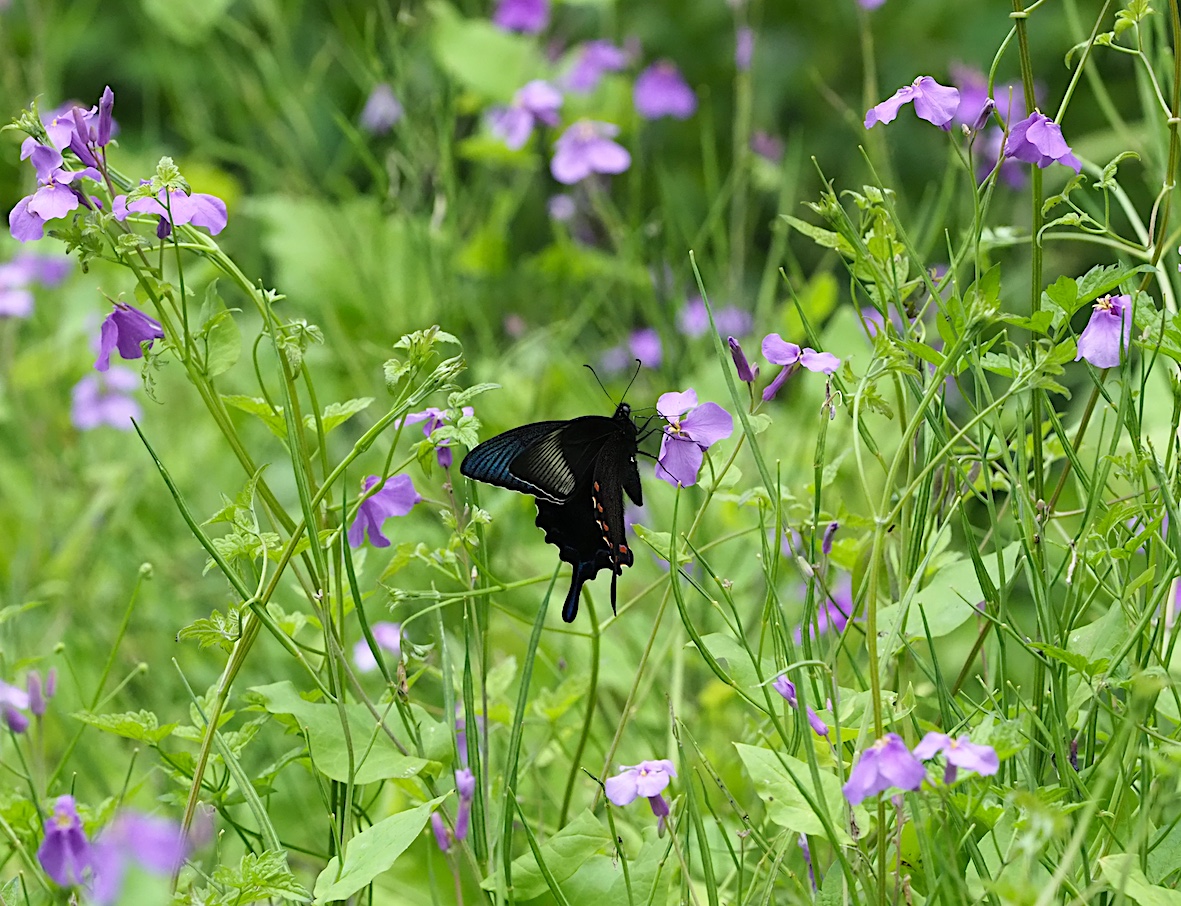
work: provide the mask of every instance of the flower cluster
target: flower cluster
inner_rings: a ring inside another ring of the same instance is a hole
[[[953,784],[959,769],[972,771],[982,776],[994,775],[999,768],[999,759],[993,747],[972,743],[966,734],[954,740],[945,734],[929,732],[912,753],[898,734],[889,733],[862,753],[843,788],[846,799],[853,805],[858,805],[865,799],[891,788],[903,790],[917,790],[927,778],[926,769],[922,763],[942,753],[946,762],[944,784]]]

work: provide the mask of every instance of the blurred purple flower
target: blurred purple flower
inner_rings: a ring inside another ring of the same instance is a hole
[[[833,538],[840,526],[839,521],[833,521],[826,527],[822,541],[822,553],[826,556],[831,554],[833,542]]]
[[[640,73],[635,82],[633,93],[634,106],[641,117],[651,120],[667,116],[682,120],[689,118],[696,111],[697,105],[696,95],[685,80],[676,65],[665,59],[653,64]]]
[[[422,499],[415,489],[409,475],[401,473],[385,480],[383,485],[380,476],[369,476],[363,482],[362,495],[381,483],[380,489],[366,497],[360,504],[353,522],[348,531],[348,542],[354,549],[363,545],[367,532],[369,541],[375,547],[383,548],[390,546],[390,541],[382,532],[383,523],[390,517],[407,515]]]
[[[551,173],[558,182],[569,185],[579,182],[594,173],[617,174],[626,171],[632,162],[627,150],[612,140],[619,132],[619,127],[614,124],[583,119],[576,122],[565,130],[555,143],[553,157],[551,161]]]
[[[67,258],[44,256],[22,251],[11,260],[0,265],[0,317],[27,317],[33,312],[34,298],[30,288],[35,282],[45,286],[53,286],[61,282],[72,269],[72,262]]]
[[[564,223],[573,219],[577,213],[577,204],[569,194],[559,193],[550,197],[547,202],[547,211],[553,220]]]
[[[476,787],[475,775],[465,767],[455,773],[455,784],[459,799],[457,809],[455,825],[455,839],[459,841],[466,839],[470,824],[470,811]]]
[[[814,894],[817,890],[817,883],[810,849],[806,835],[801,832],[798,837],[797,842],[801,850],[808,872],[809,879],[814,892]],[[884,2],[884,0],[879,0],[879,2]]]
[[[850,574],[841,574],[829,589],[830,598],[826,596],[818,605],[815,624],[815,629],[818,636],[827,633],[830,629],[837,634],[843,632],[853,609],[852,578]],[[794,627],[793,636],[795,643],[801,645],[804,625]],[[813,624],[807,624],[808,632],[812,634]]]
[[[901,737],[894,733],[889,733],[862,753],[850,773],[849,778],[843,788],[844,795],[851,805],[856,806],[865,799],[892,787],[904,790],[918,790],[926,776],[924,767],[907,748]]]
[[[604,372],[611,373],[621,372],[634,363],[631,353],[624,345],[616,345],[605,350],[600,357],[600,367]]]
[[[954,62],[950,67],[953,80],[960,93],[959,105],[954,116],[954,122],[974,127],[990,97],[987,76],[978,69]],[[1023,118],[1025,114],[1023,90],[1019,84],[1007,83],[994,86],[993,99],[1003,120],[1007,123],[1013,118]]]
[[[45,835],[36,855],[45,872],[58,886],[67,887],[80,884],[89,877],[94,865],[94,851],[86,838],[73,796],[64,795],[57,798],[52,814],[46,821],[44,828]]]
[[[404,107],[395,95],[391,86],[385,82],[379,82],[373,86],[359,117],[361,127],[374,135],[385,135],[404,117]]]
[[[130,395],[141,383],[140,378],[133,372],[123,369],[113,369],[105,372],[85,375],[73,388],[71,403],[71,420],[76,429],[86,431],[105,425],[124,431],[133,430],[131,420],[142,418],[142,412],[138,402]]]
[[[1092,314],[1078,341],[1075,361],[1084,359],[1097,368],[1119,367],[1124,351],[1129,349],[1132,325],[1132,299],[1130,295],[1105,295],[1094,303]]]
[[[757,130],[752,134],[750,141],[750,148],[756,154],[772,163],[778,164],[782,160],[785,148],[783,140],[765,131]]]
[[[989,746],[972,743],[968,735],[964,734],[954,740],[946,734],[935,732],[928,732],[913,751],[914,756],[923,761],[929,760],[942,751],[946,759],[944,782],[948,784],[954,783],[959,767],[983,776],[995,775],[999,768],[999,759],[994,749]]]
[[[186,858],[188,846],[179,824],[168,819],[131,812],[122,812],[96,840],[91,850],[93,872],[92,895],[93,901],[101,906],[120,902],[124,878],[128,864],[135,863],[150,873],[160,876],[171,876],[180,869]]]
[[[980,152],[977,173],[978,182],[983,182],[1000,162],[1000,177],[1010,188],[1019,189],[1023,187],[1027,179],[1026,169],[1019,161],[1011,157],[1002,157],[1005,140],[1004,132],[1001,128],[993,126],[986,131],[980,144]]]
[[[124,303],[116,302],[113,310],[102,322],[100,335],[99,354],[94,364],[96,371],[104,372],[109,369],[111,353],[117,349],[121,357],[127,361],[144,357],[143,343],[149,350],[156,339],[163,339],[165,335],[161,324],[141,311]]]
[[[563,81],[563,85],[570,91],[578,93],[589,93],[597,87],[604,73],[622,70],[628,65],[629,56],[626,51],[605,40],[592,40],[582,45],[576,62]]]
[[[1060,126],[1036,110],[1026,118],[1012,127],[1004,149],[1004,156],[1009,157],[1044,168],[1053,162],[1058,162],[1072,169],[1077,173],[1081,172],[1081,164],[1063,138]]]
[[[224,201],[213,195],[202,193],[186,194],[182,192],[161,189],[155,197],[144,197],[128,203],[126,195],[117,195],[113,200],[112,207],[116,220],[123,221],[131,212],[152,214],[160,217],[161,225],[156,234],[162,239],[171,233],[169,223],[173,227],[191,223],[208,229],[212,235],[218,235],[227,225],[227,209]]]
[[[16,733],[22,733],[27,729],[29,721],[23,712],[31,708],[30,693],[16,686],[0,681],[0,713],[9,729]]]
[[[704,336],[709,328],[709,320],[705,303],[698,294],[690,298],[678,316],[678,329],[683,335],[693,338]],[[716,326],[720,335],[731,335],[738,337],[746,335],[753,325],[753,319],[749,313],[734,306],[726,306],[714,312]]]
[[[406,416],[405,421],[406,425],[424,422],[423,430],[424,436],[429,438],[434,431],[446,424],[447,411],[434,407],[430,407],[418,413],[412,413]],[[436,448],[437,461],[442,468],[449,469],[453,462],[453,455],[450,446],[450,439],[443,439],[438,444]],[[466,416],[474,416],[474,407],[464,406],[461,413]]]
[[[735,66],[740,71],[749,71],[752,63],[754,48],[754,33],[752,29],[746,26],[741,26],[736,30],[735,51]]]
[[[22,157],[31,156],[38,178],[39,188],[31,195],[21,199],[9,214],[10,234],[19,241],[24,242],[43,239],[45,222],[63,217],[83,204],[91,205],[74,183],[83,177],[101,182],[101,174],[91,166],[75,172],[61,169],[62,161],[60,152],[47,146],[35,145],[29,155],[22,153]]]
[[[784,675],[780,675],[773,683],[773,687],[787,702],[793,708],[798,710],[799,707],[794,683]],[[810,705],[806,709],[806,716],[810,726],[818,736],[827,737],[829,733],[829,728]]]
[[[494,24],[505,30],[534,34],[543,30],[549,22],[549,0],[498,0],[493,19]]]
[[[42,680],[39,672],[31,669],[26,676],[26,686],[29,710],[35,716],[40,717],[44,715],[47,709],[46,697],[43,693]],[[3,700],[3,692],[0,690],[0,700]]]
[[[544,80],[535,80],[528,83],[515,93],[511,106],[494,108],[489,111],[487,119],[491,133],[502,141],[511,150],[519,150],[526,144],[535,126],[539,122],[552,127],[559,124],[558,112],[563,100],[561,92]]]
[[[430,819],[430,823],[438,848],[445,853],[449,851],[451,844],[450,834],[442,817],[438,812],[432,812]]]
[[[736,369],[739,379],[748,384],[752,384],[758,379],[758,367],[752,369],[739,343],[734,337],[730,336],[727,341]]]
[[[400,648],[402,635],[401,624],[385,621],[378,621],[371,626],[371,631],[378,646],[391,654],[392,661],[399,661],[402,653]],[[355,643],[353,650],[353,657],[354,665],[360,673],[368,673],[378,669],[378,662],[366,639],[362,638]]]
[[[941,85],[929,76],[920,76],[910,85],[902,87],[890,98],[872,107],[866,114],[864,124],[867,129],[879,122],[887,124],[894,120],[903,105],[913,102],[918,117],[942,128],[949,124],[959,107],[959,92],[955,88]]]
[[[628,345],[631,355],[640,361],[642,367],[657,368],[661,365],[663,355],[660,334],[653,328],[643,328],[632,333],[629,338]]]
[[[784,341],[778,333],[766,335],[762,344],[763,353],[770,363],[784,366],[780,372],[762,393],[763,401],[768,402],[774,398],[788,378],[801,367],[817,373],[832,374],[840,365],[840,360],[830,353],[819,353],[810,348],[801,348],[796,344]]]
[[[858,5],[865,10],[874,10],[882,6],[887,0],[858,0]]]
[[[625,806],[640,797],[648,798],[653,814],[658,817],[658,826],[663,829],[664,821],[670,812],[668,806],[662,795],[663,790],[667,788],[671,779],[677,776],[673,763],[666,759],[644,761],[635,766],[621,766],[621,773],[606,780],[604,786],[606,797],[617,806]]]
[[[695,484],[704,459],[704,452],[713,444],[730,436],[733,431],[733,417],[718,404],[711,402],[699,405],[696,391],[691,388],[682,392],[667,392],[658,398],[657,413],[667,421],[655,470],[656,476],[674,486],[688,487]]]

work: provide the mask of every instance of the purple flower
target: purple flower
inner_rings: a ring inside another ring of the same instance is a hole
[[[126,431],[133,430],[131,420],[142,418],[142,412],[138,402],[130,395],[140,384],[140,378],[133,372],[123,369],[114,369],[109,371],[85,376],[73,387],[71,405],[71,421],[77,430],[86,431],[105,425]]]
[[[13,685],[0,681],[0,713],[9,729],[16,733],[23,733],[28,727],[28,719],[23,712],[30,709],[31,705],[29,693]]]
[[[532,34],[538,33],[547,26],[549,18],[549,0],[499,0],[492,21],[502,29]]]
[[[758,368],[752,369],[739,343],[734,337],[730,336],[727,340],[739,379],[749,384],[753,384],[758,378]]]
[[[561,93],[549,83],[542,80],[535,80],[528,83],[516,92],[511,106],[492,109],[488,115],[489,128],[493,135],[502,140],[510,150],[520,150],[526,143],[538,121],[552,127],[559,123],[558,112],[563,100]]]
[[[95,903],[105,906],[119,902],[126,870],[130,863],[135,863],[150,873],[161,876],[170,876],[180,869],[186,858],[188,846],[179,824],[168,819],[125,811],[117,817],[95,842],[91,850],[93,871],[92,898]]]
[[[785,366],[762,393],[763,401],[768,402],[774,398],[788,378],[801,367],[817,373],[832,374],[840,365],[840,360],[830,353],[819,353],[810,348],[801,348],[796,344],[784,341],[779,334],[773,333],[765,337],[762,344],[763,355],[773,364]]]
[[[795,686],[785,675],[781,675],[773,682],[773,687],[787,702],[793,708],[798,710],[798,704]],[[827,737],[829,733],[829,728],[810,705],[806,707],[806,716],[810,726],[818,736]]]
[[[904,790],[918,790],[926,776],[924,766],[910,753],[900,735],[889,733],[862,753],[849,775],[849,779],[843,787],[844,795],[851,805],[856,806],[865,799],[892,787]]]
[[[0,266],[0,317],[27,318],[33,313],[34,299],[32,292],[24,285],[14,285],[7,283],[3,270],[5,266]]]
[[[1004,131],[998,127],[992,127],[984,133],[977,172],[977,180],[982,183],[997,166],[999,161],[1000,177],[1010,188],[1019,189],[1023,187],[1027,179],[1025,168],[1014,158],[1002,156],[1005,140]]]
[[[683,335],[694,338],[705,335],[709,328],[708,313],[704,302],[699,295],[694,295],[686,304],[678,316],[678,329]],[[748,333],[753,325],[752,316],[747,312],[732,305],[715,310],[715,324],[720,334],[739,337]]]
[[[401,655],[400,649],[402,633],[400,624],[386,621],[380,621],[371,625],[371,631],[378,646],[388,652],[395,661],[399,660]],[[353,647],[353,659],[357,670],[363,673],[367,673],[377,669],[378,662],[366,639],[362,638]]]
[[[633,332],[629,338],[628,345],[631,355],[638,359],[643,367],[658,368],[662,361],[662,342],[659,334],[655,329],[645,328]]]
[[[44,691],[41,676],[37,670],[30,670],[26,678],[26,686],[30,711],[34,716],[42,717],[47,709],[47,701],[49,697]]]
[[[628,65],[629,57],[626,51],[605,40],[593,40],[582,45],[575,64],[563,80],[563,85],[570,91],[578,93],[589,93],[597,87],[604,73],[622,70]]]
[[[663,60],[653,64],[640,73],[635,82],[633,93],[634,106],[641,117],[651,120],[667,116],[682,120],[691,117],[698,106],[695,94],[683,77],[676,65],[669,61]]]
[[[28,317],[32,312],[34,300],[30,287],[34,282],[45,286],[53,286],[61,282],[73,268],[69,258],[36,255],[28,252],[20,252],[10,261],[0,264],[0,317]]]
[[[964,734],[954,740],[946,734],[935,732],[928,732],[914,750],[914,756],[924,761],[930,760],[941,752],[945,755],[946,763],[944,782],[949,785],[954,782],[959,767],[983,776],[995,775],[999,768],[999,759],[994,749],[990,746],[971,743],[969,735]]]
[[[1011,128],[1004,150],[1004,156],[1009,157],[1044,168],[1053,162],[1058,162],[1072,169],[1078,174],[1081,170],[1081,164],[1065,141],[1059,125],[1036,110]]]
[[[455,827],[455,839],[459,841],[466,839],[469,830],[471,805],[473,800],[476,787],[476,781],[473,773],[465,767],[456,772],[455,777],[456,788],[459,798],[457,809]]]
[[[1075,361],[1085,359],[1096,368],[1107,368],[1118,367],[1122,360],[1123,351],[1129,348],[1132,325],[1132,298],[1128,295],[1108,295],[1096,300],[1091,317],[1079,338]]]
[[[445,853],[449,851],[451,844],[450,834],[442,817],[438,812],[432,812],[430,819],[430,823],[438,848]]]
[[[749,71],[752,63],[754,48],[754,31],[745,25],[737,28],[735,46],[735,66],[740,71]]]
[[[161,324],[141,311],[124,303],[115,303],[113,311],[103,321],[100,335],[99,354],[94,364],[96,370],[103,372],[109,370],[111,352],[117,349],[121,357],[127,361],[144,357],[143,343],[150,349],[155,339],[163,339],[165,335]]]
[[[802,853],[803,858],[807,867],[809,877],[814,893],[818,890],[817,886],[813,863],[807,837],[804,833],[800,833],[797,841]],[[884,2],[884,0],[878,0],[878,2]]]
[[[408,414],[405,419],[405,424],[415,424],[421,422],[425,422],[423,429],[424,436],[429,438],[436,429],[443,426],[447,415],[446,411],[433,407],[429,407],[421,412]],[[450,438],[440,440],[436,447],[436,455],[439,465],[445,469],[449,469],[453,462],[453,455],[450,446]],[[463,415],[470,416],[474,415],[474,408],[466,405],[462,410]]]
[[[778,164],[782,160],[784,152],[784,143],[782,139],[762,130],[756,130],[752,135],[750,141],[750,147],[753,152],[771,163]]]
[[[157,233],[161,239],[171,234],[171,228],[190,223],[208,228],[212,235],[218,235],[227,225],[227,209],[224,201],[213,195],[202,193],[186,194],[182,192],[162,189],[153,197],[144,197],[128,203],[126,194],[114,197],[112,205],[115,218],[122,222],[131,212],[153,214],[161,218]]]
[[[360,126],[374,135],[385,135],[404,117],[404,108],[395,95],[391,86],[385,82],[374,84],[359,117]]]
[[[623,772],[606,780],[604,786],[606,797],[617,806],[625,806],[640,797],[648,798],[653,814],[658,817],[658,826],[663,830],[664,820],[669,814],[668,805],[661,792],[669,786],[670,779],[677,776],[673,763],[666,759],[644,761],[633,767],[621,766]]]
[[[79,884],[86,880],[93,867],[94,852],[84,833],[81,820],[77,812],[74,797],[65,794],[56,800],[52,814],[45,822],[45,837],[37,853],[38,860],[46,873],[58,886],[67,887]]]
[[[559,193],[550,197],[547,202],[547,212],[553,220],[563,223],[571,221],[576,215],[578,211],[576,203],[570,195],[563,193]]]
[[[25,154],[22,145],[22,158],[31,157],[38,176],[39,188],[31,195],[21,199],[9,214],[10,234],[21,242],[43,239],[45,222],[63,217],[83,204],[91,204],[73,183],[82,178],[100,181],[102,176],[91,166],[75,172],[61,169],[62,162],[61,153],[52,148],[34,144],[29,154]]]
[[[831,630],[836,633],[843,633],[853,609],[852,586],[852,577],[848,574],[842,574],[830,589],[831,598],[826,598],[818,605],[815,625],[817,635],[822,635]],[[804,627],[800,625],[794,629],[793,637],[797,645],[801,643]],[[808,628],[811,635],[811,623]]]
[[[655,470],[657,477],[675,486],[679,485],[687,487],[695,484],[707,449],[718,441],[729,437],[733,431],[733,417],[718,404],[711,402],[699,405],[695,390],[689,389],[682,392],[671,392],[660,395],[657,406],[658,414],[667,421]]]
[[[874,10],[882,6],[887,0],[858,0],[858,5],[865,10]]]
[[[831,554],[833,542],[833,538],[840,525],[839,521],[833,521],[827,526],[823,535],[822,544],[822,553],[826,556]]]
[[[354,548],[361,547],[367,532],[369,541],[375,547],[383,548],[390,546],[390,541],[382,532],[383,523],[390,517],[406,515],[422,499],[415,489],[410,476],[402,473],[382,481],[379,476],[370,476],[365,479],[362,491],[363,495],[376,485],[381,485],[379,490],[365,497],[360,504],[353,522],[348,531],[348,542]]]
[[[576,122],[565,130],[555,143],[553,157],[551,161],[551,173],[558,182],[569,185],[579,182],[594,173],[617,174],[626,171],[632,162],[628,151],[612,140],[619,132],[619,127],[614,124],[583,119]]]
[[[887,124],[893,121],[903,105],[913,102],[917,116],[939,127],[947,127],[959,108],[959,92],[954,88],[941,85],[929,76],[920,76],[910,85],[902,87],[890,98],[867,110],[864,124],[867,129],[879,122]]]
[[[113,133],[114,126],[112,116],[114,97],[113,91],[110,86],[106,86],[100,98],[98,120],[95,139],[95,144],[100,147],[104,147],[108,144]]]

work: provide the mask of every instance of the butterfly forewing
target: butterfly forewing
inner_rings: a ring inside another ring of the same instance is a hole
[[[544,489],[513,473],[510,468],[513,462],[535,444],[566,425],[563,421],[548,421],[525,425],[496,436],[478,445],[462,461],[460,471],[466,477],[523,493],[539,496],[553,497]]]

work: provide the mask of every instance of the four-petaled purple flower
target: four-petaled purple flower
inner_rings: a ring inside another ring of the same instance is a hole
[[[83,204],[92,205],[73,183],[82,178],[101,181],[101,174],[91,166],[77,171],[62,170],[62,156],[56,149],[34,143],[28,155],[22,151],[22,157],[30,156],[38,177],[39,188],[31,195],[21,199],[9,214],[10,234],[21,242],[43,239],[45,222],[65,216]]]
[[[669,814],[668,805],[661,793],[667,788],[671,779],[677,776],[673,763],[666,759],[644,761],[634,767],[622,766],[622,773],[607,779],[604,786],[606,796],[616,806],[625,806],[640,797],[648,798],[653,814],[658,817],[658,827],[663,830],[665,819]]]
[[[810,348],[801,348],[797,344],[784,341],[778,333],[766,335],[762,344],[763,353],[770,363],[785,366],[763,392],[762,397],[765,402],[772,401],[789,377],[802,367],[814,372],[830,375],[840,366],[840,360],[831,353],[820,353]]]
[[[113,310],[102,322],[100,335],[99,354],[94,364],[96,371],[104,372],[109,369],[111,352],[117,349],[121,357],[127,361],[144,357],[143,343],[150,349],[155,339],[163,339],[165,335],[161,324],[140,310],[121,302],[116,302]]]
[[[867,129],[879,122],[887,124],[894,120],[903,105],[913,102],[916,116],[942,128],[946,128],[959,108],[959,93],[956,88],[941,85],[929,76],[919,76],[912,84],[900,88],[893,96],[871,108],[866,114],[864,124]]]
[[[73,267],[68,258],[43,256],[21,251],[10,261],[0,264],[0,317],[27,317],[32,314],[34,298],[30,287],[35,283],[45,286],[53,286],[63,281]]]
[[[138,419],[143,415],[139,403],[130,395],[141,383],[139,376],[129,370],[116,368],[105,372],[85,375],[74,387],[71,396],[71,422],[79,431],[87,431],[106,425],[120,430],[129,431],[133,428],[132,419]]]
[[[733,417],[718,404],[711,402],[699,405],[696,391],[691,388],[685,391],[664,393],[658,398],[657,413],[667,421],[655,470],[657,477],[675,486],[680,485],[686,487],[694,485],[704,459],[704,452],[713,444],[730,436],[733,431]]]
[[[447,412],[436,407],[430,407],[418,413],[412,413],[406,416],[405,421],[406,425],[424,422],[423,430],[424,436],[429,438],[434,431],[445,424]],[[450,446],[450,439],[442,439],[436,447],[436,457],[441,468],[449,469],[453,462],[453,455]],[[461,413],[466,416],[474,416],[474,407],[464,406]]]
[[[558,111],[563,101],[561,93],[552,85],[542,80],[535,80],[528,83],[515,93],[511,106],[491,109],[488,115],[489,130],[511,150],[519,150],[525,145],[538,122],[553,127],[559,123]]]
[[[387,82],[380,82],[373,86],[359,117],[360,125],[373,135],[385,135],[403,118],[404,108],[394,93],[392,88]]]
[[[994,749],[990,746],[972,743],[966,733],[955,739],[945,734],[936,732],[928,732],[913,751],[914,756],[924,761],[930,760],[942,751],[946,760],[944,783],[949,784],[954,783],[959,767],[983,776],[995,775],[999,768],[999,759]]]
[[[30,709],[30,694],[16,686],[0,681],[0,713],[9,729],[16,733],[23,733],[28,727],[29,722],[27,717],[23,712]]]
[[[1044,168],[1053,162],[1058,162],[1072,169],[1078,174],[1081,170],[1081,163],[1074,155],[1064,139],[1059,125],[1036,110],[1026,118],[1012,127],[1004,148],[1004,156],[1009,157]]]
[[[1132,297],[1128,295],[1108,295],[1096,300],[1092,314],[1078,341],[1075,361],[1084,359],[1097,368],[1112,368],[1120,365],[1124,351],[1130,347],[1132,323]]]
[[[74,886],[88,880],[93,871],[94,853],[83,829],[81,820],[77,812],[74,797],[64,794],[56,800],[52,814],[45,822],[45,837],[37,853],[37,858],[46,874],[60,887]]]
[[[636,79],[633,91],[633,99],[636,110],[644,119],[655,119],[667,116],[682,120],[691,117],[697,108],[697,97],[674,63],[662,59],[646,68]]]
[[[798,710],[798,702],[795,685],[785,675],[781,675],[772,683],[773,687],[787,702],[793,708]],[[827,737],[829,732],[829,728],[810,705],[806,709],[806,716],[810,726],[817,735]]]
[[[121,222],[131,213],[144,213],[156,215],[159,219],[156,235],[162,239],[170,235],[172,227],[188,224],[205,227],[215,236],[224,229],[227,223],[227,209],[224,201],[217,197],[206,193],[185,194],[184,192],[161,189],[154,198],[149,196],[137,199],[129,203],[126,195],[118,195],[113,199],[112,206],[115,218]]]
[[[400,624],[386,621],[380,621],[371,625],[371,632],[378,646],[388,652],[394,661],[399,660],[401,655],[401,643],[402,633]],[[353,647],[353,660],[357,670],[363,673],[367,673],[377,669],[378,663],[376,658],[366,639],[362,638]]]
[[[569,185],[579,182],[594,173],[607,174],[617,174],[626,171],[632,162],[627,150],[612,140],[619,132],[619,127],[610,123],[583,119],[576,122],[565,130],[555,143],[553,157],[551,161],[551,173],[558,182]]]
[[[549,0],[499,0],[492,21],[502,29],[532,34],[542,31],[549,22]]]
[[[461,841],[466,839],[469,830],[471,805],[473,800],[476,787],[474,773],[465,767],[455,773],[455,783],[459,799],[456,816],[455,827],[455,839]]]
[[[843,788],[844,795],[851,805],[857,806],[865,799],[893,787],[905,790],[918,790],[926,776],[924,766],[910,753],[900,735],[890,732],[862,753],[853,768]]]
[[[178,823],[165,818],[124,811],[96,839],[91,849],[93,876],[91,895],[93,901],[100,906],[107,906],[120,902],[124,877],[129,864],[135,863],[151,874],[166,877],[173,875],[184,863],[188,850],[188,844]]]
[[[589,93],[597,87],[604,73],[622,70],[627,66],[629,59],[627,52],[608,41],[602,40],[594,40],[584,43],[579,50],[576,62],[561,82],[567,90],[578,93]]]
[[[355,548],[360,547],[368,532],[368,539],[373,546],[382,548],[390,546],[390,541],[382,532],[382,526],[386,519],[395,516],[405,516],[422,499],[415,489],[409,475],[402,473],[386,479],[379,489],[366,497],[360,504],[353,522],[348,531],[348,543]],[[363,483],[363,495],[382,482],[380,476],[368,476]]]

